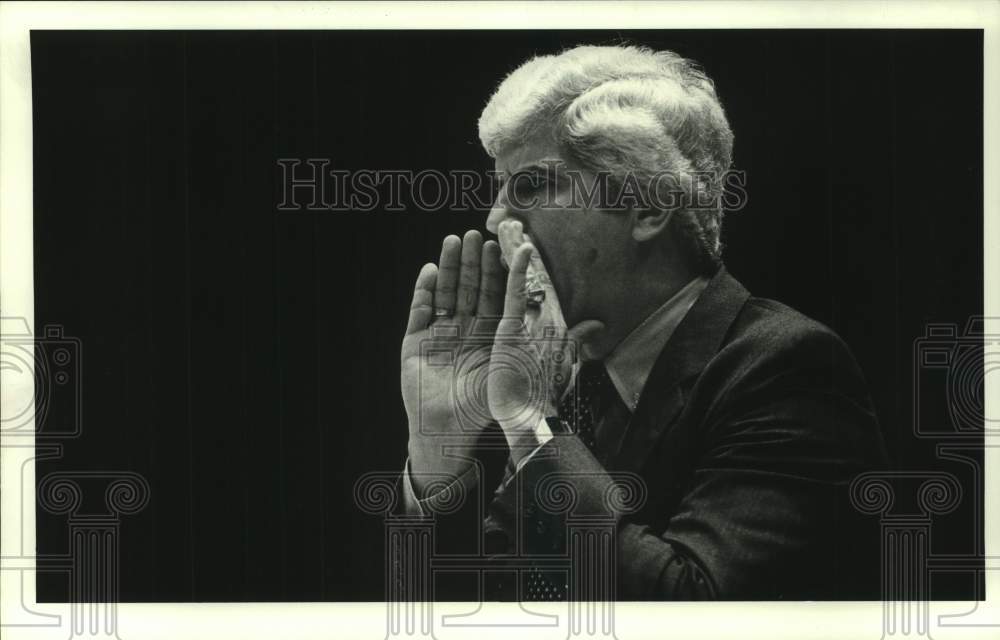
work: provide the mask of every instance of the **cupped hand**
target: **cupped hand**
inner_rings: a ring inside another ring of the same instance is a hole
[[[471,230],[461,239],[453,235],[444,239],[439,264],[425,264],[417,278],[401,352],[401,390],[409,424],[411,466],[418,471],[459,473],[472,462],[461,457],[462,448],[470,448],[478,435],[492,420],[486,397],[486,382],[494,335],[503,307],[504,275],[498,243],[491,241],[483,242],[481,233]],[[454,455],[445,455],[446,444]]]
[[[501,246],[511,248],[507,251],[509,267],[503,316],[497,328],[490,361],[487,394],[491,413],[503,429],[513,453],[514,444],[529,443],[543,418],[557,415],[559,402],[570,380],[581,342],[591,333],[602,330],[604,325],[598,321],[586,321],[567,331],[554,288],[535,247],[523,237],[519,223],[513,221],[505,230],[503,222],[500,228]],[[545,299],[539,307],[529,306],[526,286],[529,269],[534,270],[535,281],[545,289]]]

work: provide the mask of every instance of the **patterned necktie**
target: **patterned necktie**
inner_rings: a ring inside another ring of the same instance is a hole
[[[589,361],[582,364],[577,374],[575,390],[569,391],[560,403],[559,416],[599,460],[595,431],[596,418],[606,407],[609,392],[613,391],[613,384],[603,364],[597,361]],[[568,597],[566,582],[554,574],[544,573],[533,567],[528,573],[527,578],[526,601],[562,601]]]
[[[587,447],[598,457],[595,428],[598,416],[606,407],[609,392],[613,391],[613,384],[602,362],[596,361],[587,361],[582,364],[577,374],[575,389],[566,394],[559,407],[560,418],[565,421]]]

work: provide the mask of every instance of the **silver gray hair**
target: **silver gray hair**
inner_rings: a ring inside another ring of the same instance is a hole
[[[551,130],[561,151],[586,168],[607,173],[619,188],[628,175],[634,177],[639,189],[683,191],[683,204],[674,208],[671,222],[684,248],[701,271],[712,271],[721,264],[722,180],[731,163],[733,136],[712,82],[696,64],[672,52],[633,46],[579,46],[555,55],[536,56],[508,75],[491,97],[479,120],[479,134],[485,150],[494,158],[512,145],[521,144],[544,130]],[[645,193],[646,201],[667,202],[671,194]],[[667,181],[651,179],[667,170],[675,179]]]

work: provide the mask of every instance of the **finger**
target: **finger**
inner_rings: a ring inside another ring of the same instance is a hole
[[[477,315],[485,317],[499,317],[503,311],[505,286],[505,271],[500,261],[501,252],[499,244],[495,241],[491,240],[485,243],[482,250],[481,271],[481,278],[479,289]]]
[[[520,220],[510,220],[510,232],[515,248],[521,245],[526,240],[523,232],[523,225]]]
[[[514,220],[508,219],[501,222],[498,228],[497,232],[503,264],[509,269],[513,254],[520,243],[515,241],[515,237],[513,231],[513,226]]]
[[[438,269],[432,262],[424,265],[418,275],[415,286],[406,331],[406,335],[425,329],[433,319],[433,300],[437,277]]]
[[[479,292],[480,282],[481,257],[483,241],[481,233],[475,230],[471,230],[466,233],[462,242],[459,279],[455,311],[457,315],[471,315],[476,312]]]
[[[500,325],[509,331],[513,329],[512,321],[516,321],[519,326],[523,322],[526,306],[525,278],[527,266],[534,248],[531,244],[526,243],[517,249],[512,257],[508,276],[504,310],[504,320]]]
[[[544,264],[543,260],[539,251],[534,251],[530,259],[530,268],[543,275],[542,281],[541,283],[551,287],[551,282]],[[532,242],[532,239],[526,234],[521,233],[522,242]]]
[[[439,263],[433,303],[435,311],[443,310],[447,312],[449,316],[454,314],[461,259],[462,243],[461,239],[454,235],[448,235],[443,242]]]
[[[536,313],[546,316],[562,316],[562,311],[554,287],[536,248],[529,260],[525,273],[525,289],[527,293],[527,310],[529,314]]]

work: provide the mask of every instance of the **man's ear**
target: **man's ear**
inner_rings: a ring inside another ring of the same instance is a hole
[[[653,208],[647,208],[645,209],[636,209],[632,212],[634,216],[633,221],[632,236],[638,242],[646,242],[662,236],[665,232],[673,215],[673,211]]]

